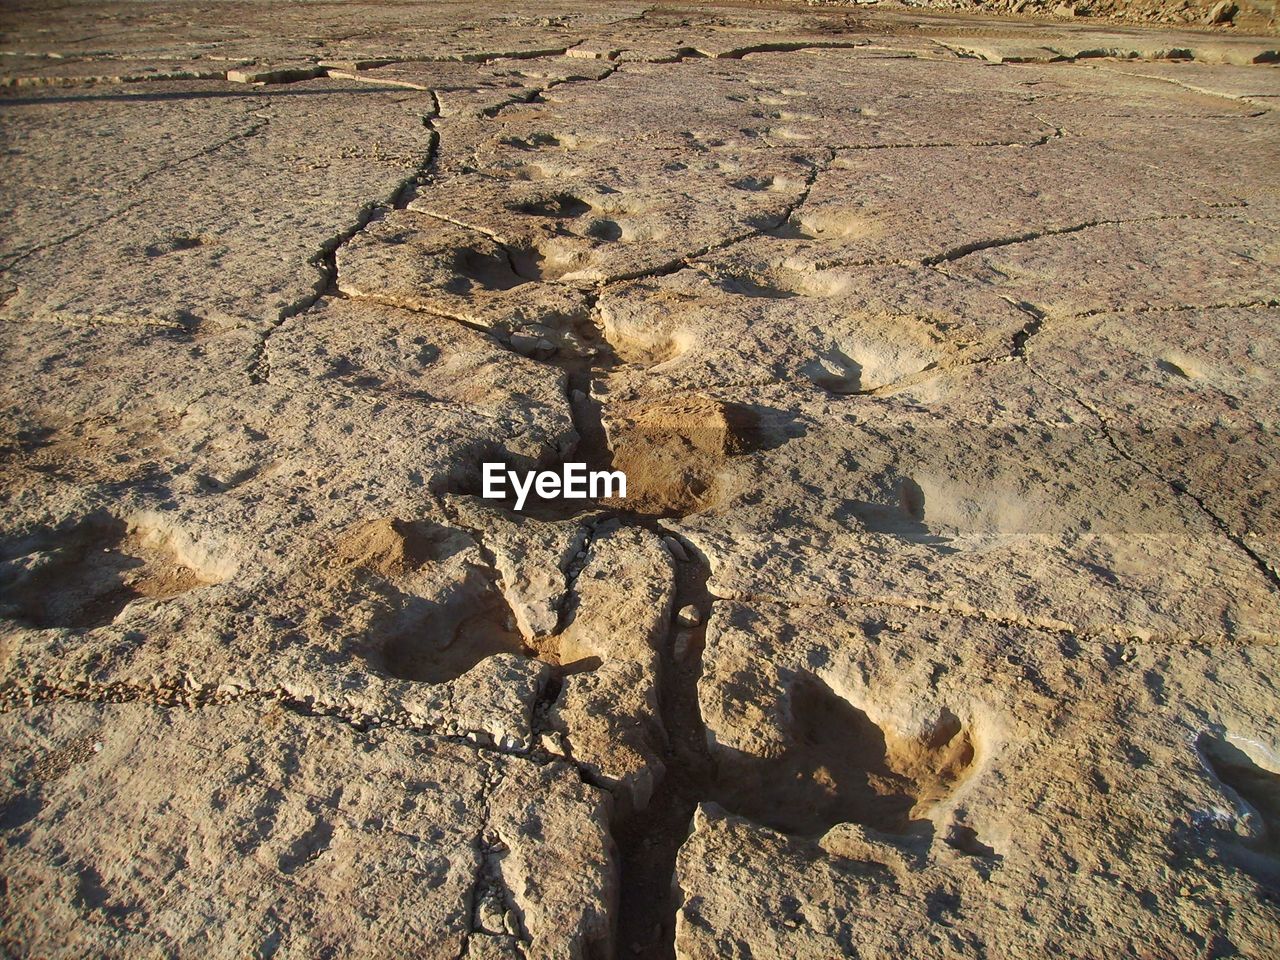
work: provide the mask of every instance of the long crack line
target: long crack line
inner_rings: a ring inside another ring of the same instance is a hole
[[[933,266],[957,261],[974,253],[1030,242],[1049,237],[1068,235],[1103,226],[1113,226],[1188,220],[1230,219],[1230,215],[1196,214],[1170,214],[1135,218],[1101,218],[1059,227],[1051,227],[962,244],[936,255],[923,258],[919,263],[924,266]]]
[[[1209,518],[1226,539],[1239,549],[1258,570],[1274,590],[1280,590],[1280,573],[1275,569],[1240,536],[1234,532],[1224,518],[1208,505],[1205,499],[1194,492],[1184,482],[1166,477],[1158,470],[1125,448],[1108,427],[1108,419],[1100,409],[1076,392],[1053,381],[1029,364],[1028,371],[1045,384],[1069,397],[1091,413],[1097,420],[1099,433],[1115,453],[1153,479],[1166,486],[1177,496],[1184,497],[1196,505],[1203,515]]]
[[[132,211],[148,204],[150,199],[142,197],[121,206],[73,231],[53,239],[7,255],[0,267],[0,274],[5,273],[30,257],[65,244],[81,236],[98,229]],[[207,158],[238,141],[248,139],[256,135],[269,124],[271,118],[258,116],[257,121],[247,127],[189,154],[167,161],[148,171],[126,185],[132,191],[158,176],[196,160]]]
[[[433,123],[439,114],[439,100],[432,92],[433,111],[421,119],[428,134],[427,150],[421,162],[395,188],[386,201],[368,203],[359,210],[351,226],[323,242],[318,252],[310,258],[309,265],[318,272],[317,280],[309,293],[280,309],[276,319],[261,335],[247,369],[250,382],[256,384],[268,382],[270,377],[269,342],[276,330],[289,319],[308,310],[328,293],[336,292],[338,272],[336,262],[336,251],[359,233],[375,218],[390,209],[402,209],[408,204],[434,164],[439,153],[441,138]]]
[[[41,704],[78,703],[105,704],[140,703],[167,709],[195,711],[243,704],[264,707],[277,706],[299,716],[340,721],[363,733],[384,729],[400,730],[434,738],[483,753],[543,763],[566,759],[539,751],[534,744],[522,747],[517,744],[497,742],[488,731],[459,729],[399,710],[391,713],[370,714],[349,703],[295,694],[283,687],[259,689],[233,684],[214,684],[200,681],[188,676],[177,676],[158,686],[130,681],[115,681],[99,683],[69,681],[41,678],[25,678],[21,686],[11,685],[0,691],[0,712]]]

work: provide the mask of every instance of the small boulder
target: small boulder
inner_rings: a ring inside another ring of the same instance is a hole
[[[1231,0],[1220,0],[1210,10],[1205,19],[1206,24],[1224,24],[1231,23],[1238,12],[1238,6]]]

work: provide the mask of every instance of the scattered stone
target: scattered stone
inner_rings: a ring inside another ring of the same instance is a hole
[[[1216,24],[1231,23],[1238,11],[1238,5],[1232,0],[1218,0],[1205,17],[1205,22],[1209,24]]]
[[[324,76],[327,69],[317,64],[304,64],[300,65],[285,65],[250,67],[227,70],[226,78],[230,83],[267,84],[292,83]]]
[[[494,893],[490,893],[479,900],[475,913],[475,925],[479,931],[492,935],[498,935],[505,932],[505,922],[506,910],[499,897]]]
[[[687,632],[678,631],[673,642],[673,655],[677,662],[682,662],[687,659],[692,638]]]
[[[519,918],[514,910],[508,909],[504,916],[504,929],[510,935],[515,936],[519,936],[521,931]]]
[[[540,345],[543,341],[540,338],[523,334],[513,334],[510,338],[510,344],[512,349],[524,356],[533,356],[538,350]]]
[[[662,539],[667,550],[676,561],[682,563],[688,563],[690,558],[687,551],[684,546],[677,538],[670,536],[664,536]]]

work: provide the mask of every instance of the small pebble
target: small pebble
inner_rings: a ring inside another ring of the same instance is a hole
[[[520,354],[526,356],[531,356],[539,347],[540,339],[522,334],[514,334],[510,337],[509,342],[511,349]]]
[[[689,636],[682,632],[677,634],[673,646],[673,655],[677,661],[682,661],[687,657],[689,650]]]
[[[679,562],[688,562],[689,556],[686,550],[679,540],[671,536],[667,536],[663,538],[663,542],[671,556]]]

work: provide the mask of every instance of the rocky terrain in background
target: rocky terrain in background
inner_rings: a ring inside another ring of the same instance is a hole
[[[1271,957],[1280,934],[1280,629],[1280,123],[1276,41],[1238,29],[1151,30],[1087,21],[980,20],[894,9],[554,3],[496,9],[442,0],[409,4],[9,3],[0,15],[0,491],[0,954],[39,957]],[[479,497],[482,462],[523,470],[575,462],[627,471],[627,498],[513,504]]]
[[[1071,20],[1077,18],[1105,19],[1117,22],[1184,25],[1193,24],[1225,29],[1239,28],[1247,31],[1275,33],[1280,27],[1273,0],[900,0],[902,7],[986,14],[1004,17],[1033,17]],[[887,7],[898,4],[899,0],[805,0],[811,6]]]

